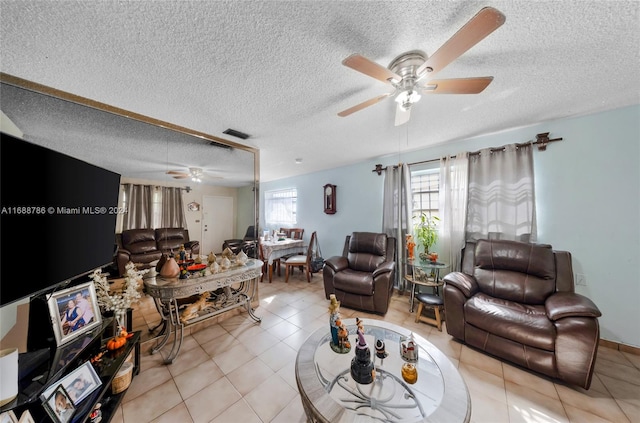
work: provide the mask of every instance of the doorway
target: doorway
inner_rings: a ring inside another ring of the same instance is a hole
[[[212,196],[203,196],[202,216],[203,220],[202,227],[202,237],[201,254],[207,255],[210,251],[219,254],[222,250],[222,245],[225,240],[233,238],[234,218],[234,201],[232,197]]]

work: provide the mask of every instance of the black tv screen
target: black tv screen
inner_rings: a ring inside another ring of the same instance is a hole
[[[0,143],[0,169],[1,173],[0,210],[0,306],[24,298],[46,292],[113,262],[120,175],[53,150],[2,133]]]

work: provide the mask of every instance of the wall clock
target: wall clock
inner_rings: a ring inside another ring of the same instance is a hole
[[[327,214],[336,214],[336,185],[326,184],[324,187],[324,212]]]

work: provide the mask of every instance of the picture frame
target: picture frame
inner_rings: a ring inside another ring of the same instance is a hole
[[[102,316],[98,305],[96,292],[94,283],[91,281],[52,293],[48,300],[48,306],[54,334],[58,346],[65,344],[83,334],[102,324]]]
[[[103,384],[89,360],[44,390],[41,396],[42,401],[48,401],[60,384],[65,389],[74,406],[76,406],[98,388]]]
[[[76,408],[67,392],[64,388],[62,384],[61,384],[56,387],[52,393],[42,405],[47,413],[55,423],[68,423],[72,418]]]
[[[9,410],[0,414],[0,423],[19,423],[19,422],[13,410]]]

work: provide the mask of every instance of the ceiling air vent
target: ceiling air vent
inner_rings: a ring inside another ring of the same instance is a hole
[[[212,146],[221,148],[226,149],[232,149],[232,147],[228,145],[214,141],[210,141],[209,144],[210,145]]]
[[[222,132],[225,134],[229,135],[245,140],[249,138],[249,135],[239,131],[232,129],[229,128]]]

